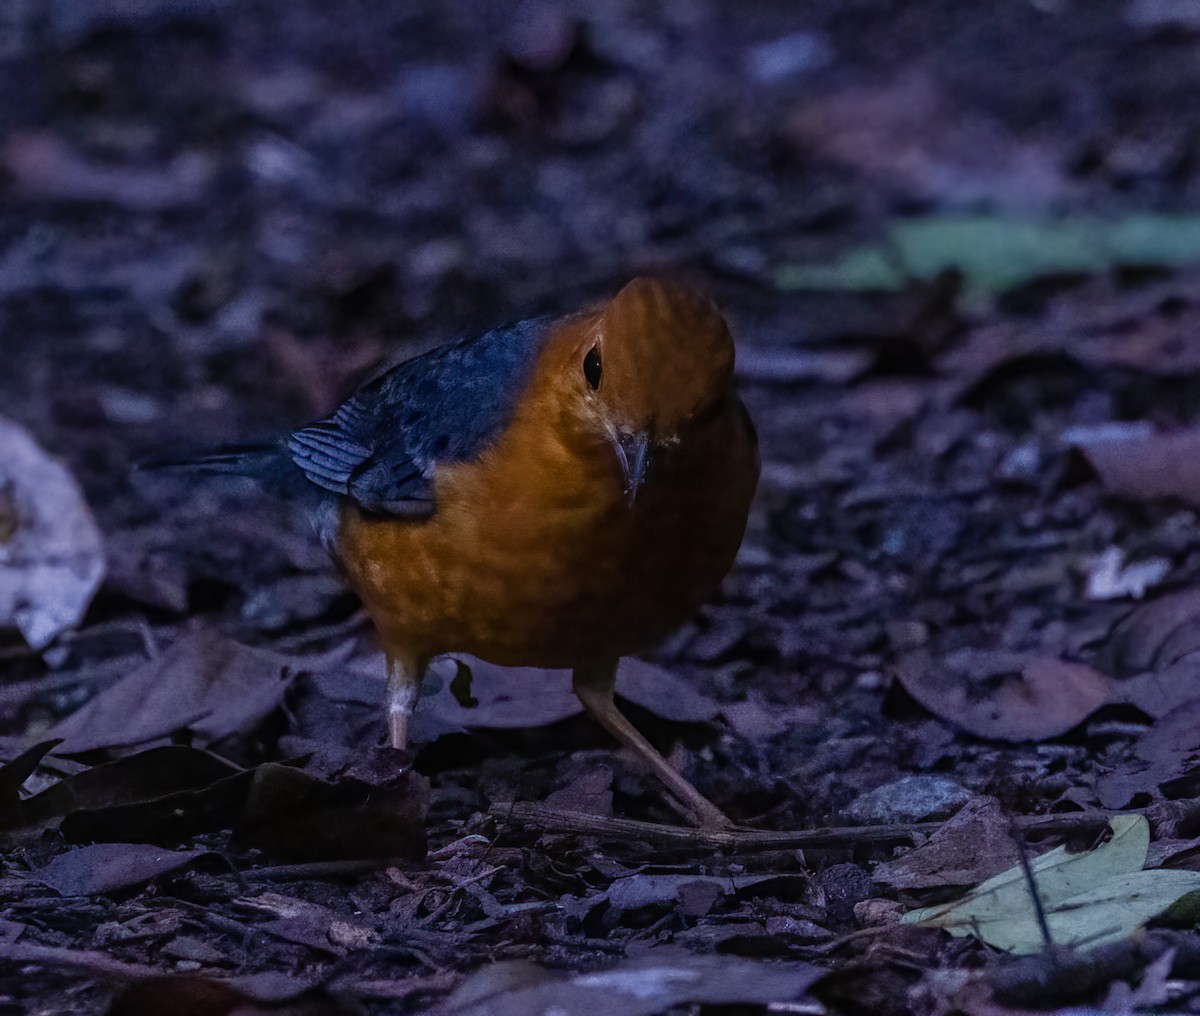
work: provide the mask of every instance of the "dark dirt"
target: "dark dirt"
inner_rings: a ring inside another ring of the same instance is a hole
[[[660,790],[580,714],[563,680],[445,664],[434,676],[419,715],[416,768],[402,773],[381,743],[380,668],[367,623],[302,520],[250,488],[132,474],[137,459],[275,435],[326,411],[374,368],[455,335],[607,295],[639,271],[678,270],[714,292],[737,334],[742,390],[763,444],[763,480],[741,556],[718,596],[652,657],[668,674],[632,667],[621,688],[628,713],[703,792],[745,826],[775,830],[946,819],[968,801],[993,823],[996,871],[1013,863],[1006,818],[1147,807],[1159,863],[1196,868],[1200,600],[1200,472],[1181,467],[1200,440],[1200,270],[1149,257],[1107,270],[1048,272],[982,297],[951,271],[888,291],[789,288],[790,266],[832,261],[905,218],[970,212],[1047,219],[1184,213],[1200,205],[1200,24],[1186,2],[840,3],[537,5],[208,0],[18,3],[0,12],[0,414],[23,425],[78,478],[104,537],[108,574],[82,625],[39,654],[5,633],[0,666],[0,1013],[611,1012],[587,973],[640,978],[656,956],[681,977],[709,984],[722,957],[733,993],[643,992],[640,1012],[755,1012],[791,998],[802,1012],[995,1012],[1081,1003],[1200,1007],[1200,954],[1186,921],[1098,953],[1010,960],[977,943],[893,923],[903,909],[952,895],[972,879],[895,872],[913,836],[771,851],[649,842],[633,834],[548,832],[512,817],[513,801],[678,825]],[[940,777],[906,793],[889,785],[912,774]],[[1064,837],[1030,832],[1036,851]]]

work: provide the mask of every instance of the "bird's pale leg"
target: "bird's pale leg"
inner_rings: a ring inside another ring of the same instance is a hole
[[[418,700],[424,667],[415,660],[389,654],[387,659],[388,671],[385,699],[389,744],[393,748],[406,749],[408,745],[410,722]]]
[[[733,824],[719,809],[704,797],[681,775],[675,770],[618,709],[614,700],[616,668],[615,664],[575,669],[573,673],[573,689],[588,713],[619,741],[637,753],[673,794],[691,810],[703,828],[728,828]]]

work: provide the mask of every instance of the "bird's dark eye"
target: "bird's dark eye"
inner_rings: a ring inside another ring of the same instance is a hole
[[[597,390],[601,381],[602,370],[599,352],[597,347],[593,347],[586,356],[583,365],[583,371],[588,384],[593,390]]]

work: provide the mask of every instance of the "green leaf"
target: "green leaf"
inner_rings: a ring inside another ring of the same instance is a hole
[[[897,290],[903,288],[910,274],[899,264],[895,255],[881,247],[865,247],[849,253],[839,261],[831,264],[797,265],[782,266],[776,274],[776,285],[785,290],[829,291],[854,291]]]
[[[1112,877],[1088,890],[1052,906],[1047,913],[1047,921],[1054,944],[1087,949],[1129,938],[1144,923],[1164,913],[1189,894],[1200,891],[1200,872],[1170,869],[1148,869]],[[1043,946],[1040,938],[1023,949],[1007,949],[1014,952],[1039,952]],[[1000,948],[1006,947],[993,941]]]
[[[1126,938],[1147,921],[1167,911],[1189,893],[1200,892],[1200,872],[1157,869],[1143,870],[1149,845],[1149,825],[1142,815],[1123,815],[1112,819],[1113,838],[1092,851],[1069,855],[1062,846],[1032,861],[1031,867],[1053,944],[1087,948]],[[956,902],[913,911],[901,918],[903,923],[944,929],[957,936],[973,935],[1001,950],[1023,954],[1040,952],[1045,946],[1028,880],[1019,865],[989,879]]]
[[[883,242],[859,247],[832,263],[783,265],[774,278],[780,289],[843,291],[897,290],[913,279],[929,279],[950,268],[962,273],[968,290],[978,294],[999,293],[1048,275],[1087,273],[1105,270],[1115,265],[1174,266],[1200,262],[1200,215],[1133,214],[1116,220],[1080,215],[1054,219],[1021,219],[1008,216],[950,214],[900,220],[891,226]]]

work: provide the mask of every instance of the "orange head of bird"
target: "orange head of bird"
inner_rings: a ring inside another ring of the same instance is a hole
[[[625,493],[632,506],[656,451],[686,440],[689,428],[700,426],[724,406],[733,393],[734,346],[727,324],[711,299],[679,282],[639,277],[625,286],[609,302],[579,320],[579,327],[564,330],[555,385],[577,429],[611,446],[621,470]]]

